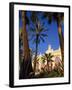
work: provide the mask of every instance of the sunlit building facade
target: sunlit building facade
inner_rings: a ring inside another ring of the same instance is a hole
[[[53,55],[52,60],[53,60],[52,65],[52,69],[56,68],[55,67],[55,64],[58,64],[56,65],[61,64],[62,59],[60,47],[56,50],[54,50],[50,47],[52,46],[50,44],[48,47],[48,51],[47,49],[45,53],[47,54],[51,53]],[[41,57],[42,57],[41,53],[39,56],[38,54],[38,61],[36,67],[37,70],[41,70],[41,68],[45,68],[46,64],[47,66],[47,61],[44,62],[46,63],[42,63]],[[49,66],[51,67],[51,62],[49,62]]]

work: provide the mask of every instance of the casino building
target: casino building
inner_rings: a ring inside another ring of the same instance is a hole
[[[45,53],[49,54],[50,52],[52,56],[53,54],[53,59],[52,57],[53,62],[49,62],[49,63],[50,68],[52,63],[52,69],[54,69],[56,65],[57,63],[57,65],[60,64],[61,64],[62,57],[61,56],[61,51],[60,46],[58,49],[54,50],[52,49],[51,45],[48,45],[48,48]],[[38,60],[36,64],[36,70],[39,71],[37,70],[41,71],[41,68],[46,68],[47,66],[47,61],[45,59],[45,63],[42,63],[41,56],[42,58],[42,54],[39,54],[37,58]]]

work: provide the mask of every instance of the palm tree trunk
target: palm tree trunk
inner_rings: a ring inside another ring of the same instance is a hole
[[[23,55],[24,57],[22,71],[22,78],[28,78],[29,73],[33,71],[32,70],[31,60],[29,47],[28,38],[26,28],[25,15],[26,15],[24,11],[22,11],[22,33],[23,47]]]
[[[52,70],[52,61],[51,63],[51,72]]]
[[[24,58],[26,61],[28,57],[29,60],[30,56],[30,52],[29,47],[27,34],[26,27],[25,16],[25,12],[22,12],[22,28],[23,40],[23,45],[24,51],[23,49]]]
[[[62,62],[64,59],[64,39],[61,26],[59,22],[58,28],[58,32],[60,44],[61,52],[62,58]]]
[[[38,35],[36,35],[36,50],[34,63],[34,74],[35,76],[36,68],[36,63],[38,50]]]
[[[49,72],[49,63],[47,59],[47,69]]]

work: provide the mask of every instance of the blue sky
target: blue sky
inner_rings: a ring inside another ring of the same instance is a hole
[[[60,44],[59,43],[58,30],[57,23],[54,21],[53,20],[51,24],[48,24],[47,20],[45,18],[44,20],[40,18],[42,17],[41,12],[39,16],[38,14],[38,17],[41,22],[45,22],[44,27],[47,27],[48,29],[48,31],[46,32],[48,35],[47,39],[46,37],[44,44],[42,41],[38,46],[38,53],[43,53],[41,54],[46,53],[44,52],[48,49],[48,45],[52,45],[51,46],[54,50],[59,48]],[[29,43],[29,47],[34,50],[35,50],[35,44],[32,43],[32,40],[30,40]],[[32,13],[29,11],[27,11],[27,14],[26,14],[30,21],[31,21],[30,14]],[[22,26],[22,21],[20,18],[19,25],[20,29]],[[64,34],[64,26],[62,23],[62,30]],[[26,28],[27,26],[27,31],[29,31],[29,29],[27,25]],[[31,23],[31,25],[32,25],[32,24]],[[30,35],[29,34],[29,36],[30,36]]]

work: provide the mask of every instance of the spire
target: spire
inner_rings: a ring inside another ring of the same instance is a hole
[[[48,45],[48,50],[51,50],[51,45]]]

